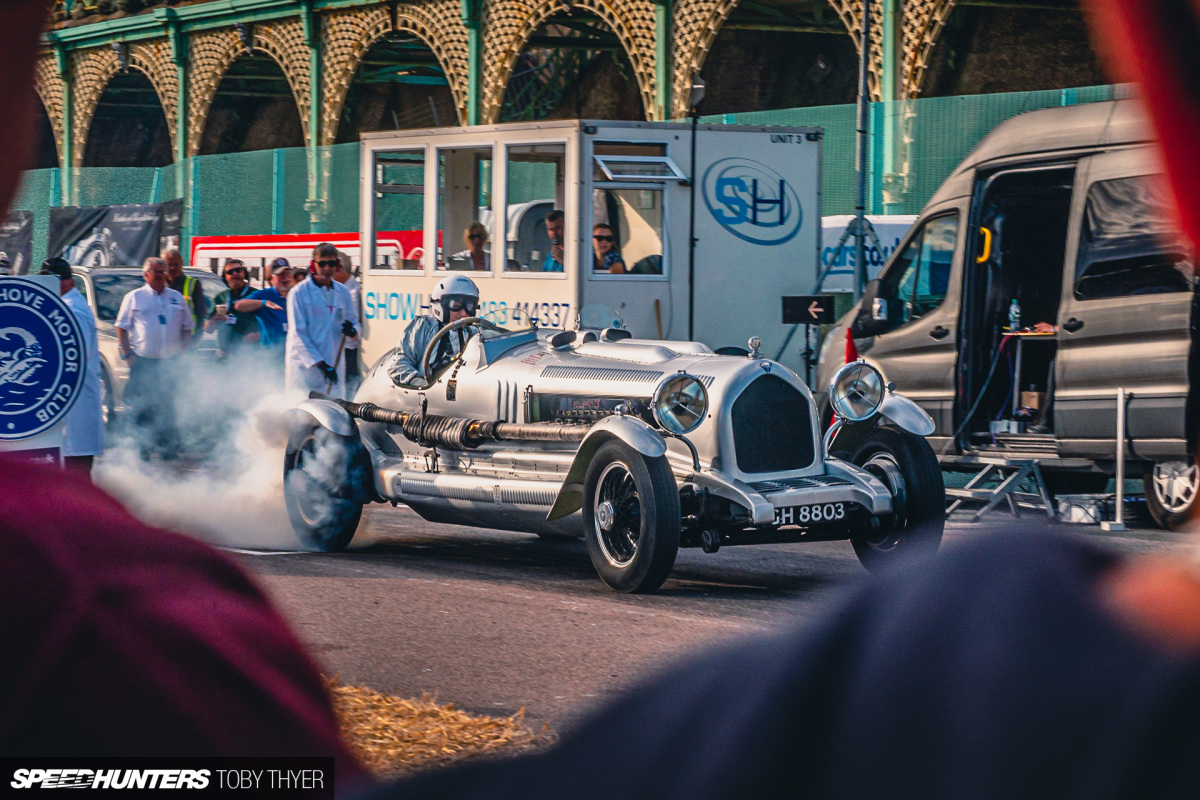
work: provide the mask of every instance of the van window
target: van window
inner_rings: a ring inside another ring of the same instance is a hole
[[[1165,186],[1147,175],[1096,182],[1089,188],[1076,267],[1075,298],[1081,300],[1190,291],[1193,283],[1193,260],[1174,223]]]
[[[958,213],[954,212],[929,220],[912,239],[882,279],[877,297],[886,301],[887,325],[878,334],[894,329],[918,319],[938,307],[945,299],[957,239]]]

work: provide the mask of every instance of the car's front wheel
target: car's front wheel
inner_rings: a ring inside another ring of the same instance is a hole
[[[665,457],[647,458],[623,442],[615,439],[601,446],[590,464],[585,478],[583,516],[585,539],[589,556],[601,580],[613,590],[628,593],[652,593],[660,587],[672,569],[679,547],[681,518],[678,487]]]
[[[355,439],[340,436],[314,424],[293,431],[286,450],[284,476],[285,502],[292,527],[303,544],[310,548],[327,552],[340,551],[350,544],[358,525],[366,498],[365,486],[370,479],[370,459],[361,443]]]
[[[1165,461],[1152,464],[1144,474],[1143,480],[1148,510],[1156,523],[1163,529],[1175,531],[1184,527],[1192,518],[1197,509],[1200,492],[1200,467],[1193,461]]]
[[[935,454],[925,439],[910,433],[887,428],[877,428],[866,437],[853,454],[851,461],[878,478],[892,495],[894,513],[892,525],[881,535],[854,537],[851,542],[861,563],[869,569],[876,569],[905,554],[937,551],[942,539],[945,519],[945,490],[941,470]]]

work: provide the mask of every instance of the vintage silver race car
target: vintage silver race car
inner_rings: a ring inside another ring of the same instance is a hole
[[[561,330],[529,328],[509,331],[476,317],[446,325],[425,351],[424,371],[432,384],[424,390],[395,386],[387,373],[394,351],[375,364],[352,402],[314,396],[289,412],[290,438],[285,459],[285,494],[290,519],[301,541],[317,549],[336,552],[350,544],[366,502],[405,503],[426,520],[584,539],[592,562],[603,583],[621,592],[655,592],[669,575],[680,547],[700,547],[709,553],[738,544],[849,539],[868,568],[905,551],[937,549],[943,533],[944,487],[935,455],[922,437],[933,430],[932,420],[913,403],[891,392],[876,369],[862,361],[847,364],[829,386],[837,419],[823,438],[810,390],[796,374],[752,350],[749,356],[717,355],[704,344],[633,339],[621,328]],[[428,366],[440,338],[461,329],[475,332],[454,362],[434,376]]]

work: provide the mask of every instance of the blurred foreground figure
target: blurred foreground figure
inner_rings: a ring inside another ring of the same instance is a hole
[[[0,457],[0,549],[4,554],[0,578],[0,639],[5,657],[0,660],[0,752],[7,756],[335,756],[339,784],[361,780],[364,771],[341,743],[330,703],[315,667],[261,591],[232,563],[201,542],[141,524],[110,497],[77,476]]]
[[[1128,561],[1049,530],[1008,531],[944,550],[933,560],[912,563],[865,585],[804,632],[766,638],[681,664],[616,704],[545,755],[426,776],[379,791],[377,798],[531,798],[697,800],[760,798],[1087,798],[1197,797],[1200,786],[1200,580],[1178,565],[1147,559]]]

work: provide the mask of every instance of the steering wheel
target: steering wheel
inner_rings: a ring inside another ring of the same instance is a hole
[[[482,330],[487,330],[505,333],[506,329],[480,317],[467,317],[449,323],[441,328],[429,342],[424,351],[420,366],[420,371],[427,385],[432,385],[433,379],[431,364],[431,359],[441,339],[456,331],[469,326],[477,326]]]

